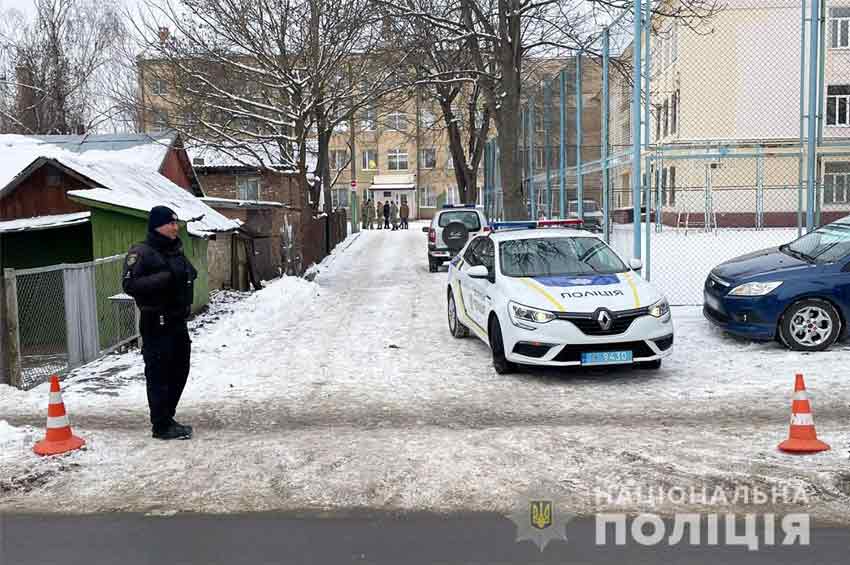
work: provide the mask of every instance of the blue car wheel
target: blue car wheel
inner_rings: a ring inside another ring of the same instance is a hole
[[[804,299],[792,304],[783,315],[780,321],[780,334],[785,345],[794,350],[801,351],[821,351],[826,349],[835,342],[840,334],[842,322],[837,310],[828,301],[817,299]]]

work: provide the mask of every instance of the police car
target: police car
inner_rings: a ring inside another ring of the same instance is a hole
[[[444,205],[433,217],[430,226],[423,228],[423,232],[428,233],[428,263],[430,272],[437,272],[442,264],[456,256],[472,237],[490,230],[486,218],[482,210],[473,204],[467,205]]]
[[[455,337],[465,337],[471,332],[490,345],[495,369],[499,373],[510,373],[517,365],[580,366],[635,364],[640,367],[658,369],[662,359],[672,352],[674,329],[667,300],[654,286],[640,278],[635,271],[641,268],[640,260],[634,259],[627,264],[600,238],[589,232],[568,227],[580,224],[579,220],[511,222],[491,224],[492,231],[472,239],[450,263],[447,290],[448,327]]]

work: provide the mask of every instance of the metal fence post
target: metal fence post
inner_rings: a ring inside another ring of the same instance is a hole
[[[21,353],[20,343],[19,320],[16,277],[14,269],[4,269],[4,284],[6,319],[6,333],[3,337],[6,341],[6,365],[9,376],[10,385],[18,388],[22,388],[22,373],[20,351]]]
[[[819,60],[818,56],[819,40],[819,12],[820,4],[819,0],[813,0],[811,8],[810,26],[809,71],[809,87],[807,157],[807,179],[806,226],[807,232],[814,230],[815,216],[815,179],[817,172],[817,127],[819,71]]]
[[[584,191],[582,169],[582,145],[583,141],[582,128],[582,113],[583,109],[582,104],[582,53],[576,54],[576,89],[575,93],[576,101],[576,186],[577,208],[578,218],[584,221],[583,196]]]
[[[801,40],[800,63],[800,89],[799,93],[800,99],[800,121],[799,125],[800,151],[798,167],[798,182],[797,231],[797,236],[801,237],[803,222],[802,216],[803,206],[803,174],[804,170],[805,134],[805,93],[806,71],[806,34],[807,28],[806,24],[807,0],[802,0],[801,19]]]
[[[559,89],[560,93],[559,108],[560,119],[559,144],[559,216],[563,219],[567,218],[565,203],[566,177],[567,159],[566,145],[567,127],[566,102],[567,93],[566,88],[566,73],[562,69],[559,74]]]
[[[551,127],[551,121],[549,114],[551,107],[551,88],[548,80],[544,79],[543,88],[543,92],[544,100],[543,104],[544,136],[544,160],[546,179],[546,195],[545,199],[546,217],[551,219],[552,215],[552,193],[551,170],[551,145],[550,141]]]
[[[529,99],[527,114],[527,146],[528,180],[530,204],[530,220],[537,220],[537,211],[536,192],[534,180],[534,157],[535,147],[534,143],[535,125],[535,101],[533,97]]]
[[[635,1],[633,7],[633,39],[632,43],[633,85],[631,111],[631,127],[632,131],[631,180],[633,212],[632,216],[633,224],[633,254],[635,258],[641,258],[641,232],[640,228],[641,210],[641,125],[641,57],[642,7],[641,2]]]
[[[608,158],[609,148],[609,69],[610,47],[610,32],[608,27],[603,31],[602,88],[602,122],[601,136],[602,186],[602,195],[604,238],[605,242],[610,244],[610,231],[609,172]],[[563,190],[561,203],[563,207]]]

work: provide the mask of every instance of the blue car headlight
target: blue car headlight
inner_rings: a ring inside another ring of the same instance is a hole
[[[780,286],[783,281],[774,281],[772,282],[753,282],[740,285],[734,288],[729,294],[729,296],[752,297],[763,296],[768,294]]]

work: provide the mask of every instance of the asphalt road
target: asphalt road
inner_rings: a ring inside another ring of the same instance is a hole
[[[302,564],[385,563],[394,565],[427,563],[454,564],[558,563],[675,564],[844,564],[850,540],[850,528],[813,527],[810,546],[768,546],[750,552],[746,547],[721,545],[715,546],[667,545],[667,537],[659,546],[645,547],[630,540],[624,546],[596,546],[594,519],[575,520],[566,526],[568,541],[552,541],[542,551],[531,541],[516,542],[516,525],[506,517],[486,513],[443,515],[420,513],[397,515],[370,512],[324,515],[275,514],[146,516],[137,514],[63,515],[0,515],[0,565],[88,565],[109,564],[136,565],[241,564],[250,565],[292,563]]]

